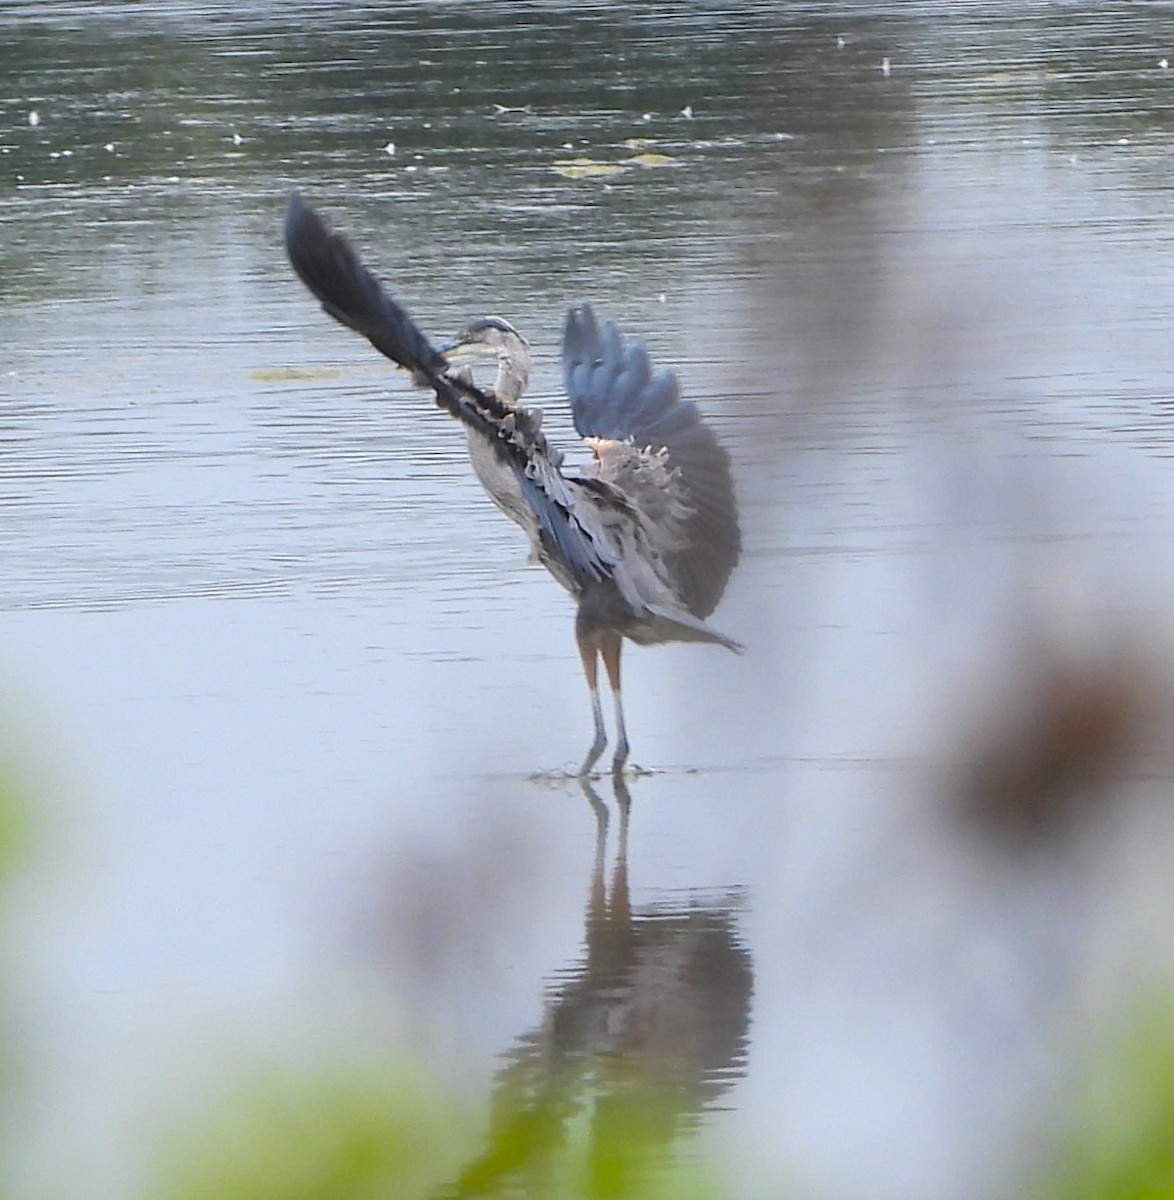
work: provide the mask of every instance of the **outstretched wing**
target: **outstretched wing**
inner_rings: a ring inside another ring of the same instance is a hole
[[[569,311],[563,340],[563,370],[575,427],[582,437],[632,445],[637,450],[663,451],[667,457],[667,486],[686,511],[663,557],[680,599],[694,616],[707,617],[718,604],[740,552],[741,542],[729,457],[693,402],[681,401],[676,377],[667,369],[654,373],[647,351],[638,343],[627,345],[613,322],[599,323],[588,304]],[[637,488],[629,498],[639,508],[651,514],[664,507],[664,496],[642,496]]]
[[[533,511],[545,551],[558,561],[581,589],[609,576],[617,555],[590,514],[577,507],[575,491],[560,471],[561,454],[549,446],[540,426],[540,414],[523,408],[508,408],[463,376],[446,373],[447,363],[401,305],[389,296],[341,235],[331,233],[311,207],[295,192],[290,199],[285,222],[285,247],[295,271],[332,317],[366,337],[381,353],[413,372],[417,382],[434,390],[438,405],[483,437],[514,472],[523,496]]]
[[[316,212],[295,192],[290,195],[285,222],[285,243],[290,262],[306,287],[318,298],[327,314],[363,335],[383,354],[405,368],[423,374],[429,381],[444,373],[447,364],[403,308],[383,291],[377,279],[364,267],[343,236],[331,233]]]

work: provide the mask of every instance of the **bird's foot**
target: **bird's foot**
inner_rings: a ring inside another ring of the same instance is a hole
[[[606,737],[597,736],[577,773],[579,778],[591,777],[592,770],[602,753],[606,745]]]
[[[612,768],[612,774],[617,775],[622,774],[625,768],[627,762],[629,751],[629,744],[626,736],[623,732],[621,727],[621,735],[613,757]]]

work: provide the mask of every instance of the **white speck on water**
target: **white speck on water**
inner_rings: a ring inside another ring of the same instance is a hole
[[[1169,69],[1169,62],[1167,58],[1163,58],[1159,60],[1158,65],[1160,69],[1165,70]]]
[[[394,156],[396,152],[396,145],[394,141],[388,141],[383,148],[384,152],[389,156]]]
[[[889,78],[891,73],[891,61],[886,55],[882,60],[880,68],[883,78]]]
[[[667,303],[667,297],[666,293],[662,292],[658,294],[658,303],[663,304]]]
[[[107,142],[103,147],[106,152],[114,153],[115,149],[115,143],[111,142]]]
[[[645,122],[650,122],[653,118],[653,113],[645,112],[642,116],[642,120]]]
[[[837,35],[836,40],[836,45],[837,49],[842,49],[846,47],[847,43],[847,39],[842,35]]]
[[[1127,137],[1121,137],[1117,139],[1117,144],[1120,145],[1125,146],[1130,144],[1130,139]]]
[[[34,109],[29,111],[27,119],[29,126],[36,128],[40,123],[40,115],[38,111]]]
[[[243,143],[244,139],[238,132],[234,131],[232,135],[232,141],[235,146],[239,146]]]
[[[687,104],[680,112],[680,115],[686,119],[693,119],[693,110],[691,104]]]

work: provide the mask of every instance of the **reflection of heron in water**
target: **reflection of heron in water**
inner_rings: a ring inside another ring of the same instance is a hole
[[[643,1174],[670,1165],[679,1139],[697,1128],[702,1114],[744,1073],[753,977],[751,959],[736,930],[737,894],[690,892],[635,909],[631,902],[626,844],[629,800],[623,776],[613,776],[621,824],[610,886],[607,877],[608,808],[585,780],[583,786],[597,818],[597,842],[586,907],[584,952],[576,964],[557,975],[547,994],[543,1024],[517,1038],[496,1077],[486,1151],[463,1169],[457,1181],[437,1194],[445,1199],[550,1194],[549,1180],[572,1165],[577,1134],[586,1125],[586,1196],[640,1195]]]
[[[728,456],[691,402],[681,402],[675,377],[665,370],[655,374],[641,344],[627,345],[612,323],[599,324],[587,305],[569,311],[563,339],[563,369],[575,427],[593,453],[593,463],[582,473],[564,469],[563,456],[541,433],[542,411],[520,404],[531,366],[530,346],[508,322],[491,316],[470,323],[452,345],[438,351],[360,262],[343,237],[330,234],[316,214],[295,194],[290,200],[285,229],[286,247],[295,270],[330,315],[366,336],[377,349],[412,372],[417,383],[434,390],[437,403],[466,426],[474,468],[493,501],[527,532],[535,556],[577,601],[576,636],[592,700],[594,739],[579,772],[588,775],[607,743],[598,690],[598,661],[602,659],[614,697],[616,744],[612,770],[620,771],[629,753],[621,700],[620,661],[623,638],[644,644],[678,641],[714,642],[738,651],[737,643],[704,623],[720,600],[741,548]],[[453,367],[474,357],[496,358],[498,373],[493,388],[477,388],[467,367]]]

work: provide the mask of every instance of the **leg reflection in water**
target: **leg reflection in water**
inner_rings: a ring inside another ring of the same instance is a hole
[[[438,1198],[578,1195],[616,1198],[637,1195],[648,1176],[666,1170],[719,1096],[744,1073],[753,977],[751,959],[735,927],[741,896],[737,890],[658,892],[656,902],[633,907],[629,878],[628,833],[632,802],[625,780],[617,775],[611,778],[620,825],[609,885],[607,848],[611,809],[586,779],[580,784],[596,819],[596,841],[585,905],[584,944],[578,958],[547,981],[544,1021],[515,1040],[495,1078],[486,1148]]]

